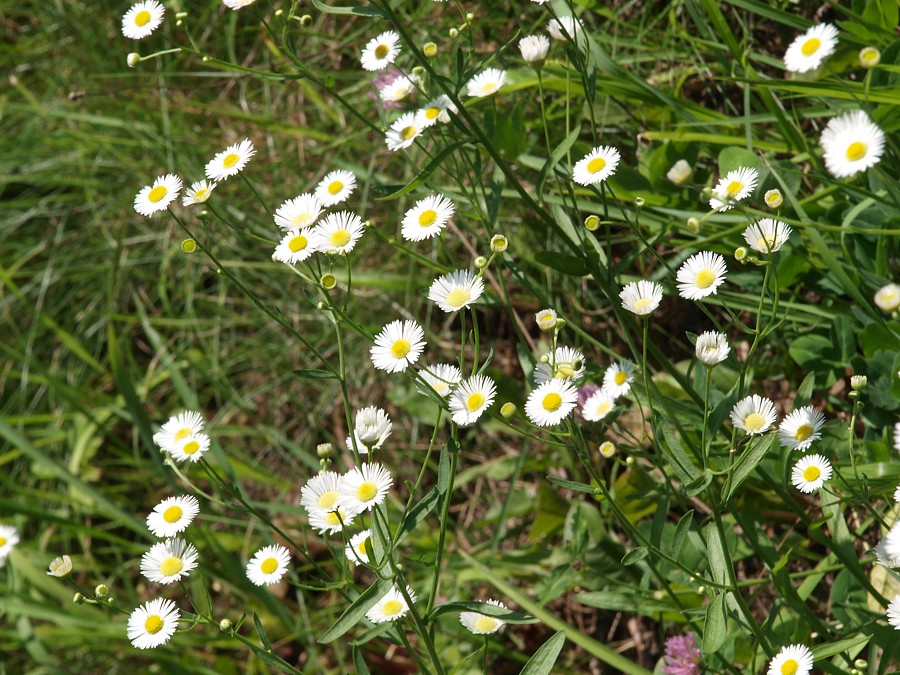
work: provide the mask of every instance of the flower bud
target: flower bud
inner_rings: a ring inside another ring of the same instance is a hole
[[[426,57],[431,58],[437,55],[438,51],[437,45],[433,42],[427,42],[423,47],[423,53]]]
[[[867,387],[867,376],[863,375],[853,375],[850,380],[851,384],[851,388],[855,391],[864,391]]]
[[[636,197],[633,202],[636,208],[640,209],[641,208],[646,204],[646,200],[642,197]]]
[[[591,214],[585,219],[584,224],[587,230],[592,231],[596,231],[599,227],[601,222],[599,216]]]
[[[197,251],[197,245],[195,240],[191,239],[184,239],[181,244],[181,248],[182,252],[186,254],[191,254]]]
[[[900,285],[892,283],[880,288],[874,295],[874,302],[882,311],[891,312],[900,308]]]
[[[516,414],[517,408],[515,404],[511,402],[506,402],[501,406],[500,413],[505,419],[509,419]]]
[[[467,12],[465,16],[466,22],[470,22],[474,20],[475,16],[473,12]]]
[[[301,16],[300,20],[301,26],[307,26],[311,25],[313,19],[311,15],[306,14],[302,16]]]
[[[71,558],[67,555],[55,558],[50,564],[49,567],[48,575],[60,578],[64,577],[71,573],[73,567]]]
[[[331,443],[322,443],[317,445],[316,449],[317,455],[320,459],[327,459],[331,457],[333,452],[333,447]]]
[[[550,47],[549,39],[545,36],[541,35],[530,35],[521,39],[518,44],[522,58],[536,70],[540,70],[543,66]]]
[[[177,20],[178,19],[182,19],[187,18],[188,14],[187,12],[177,12],[175,16]]]
[[[497,253],[502,253],[506,251],[508,247],[508,239],[503,235],[494,235],[490,241],[490,247],[492,252]]]
[[[106,584],[100,584],[95,587],[94,593],[97,598],[104,598],[108,596],[109,590]]]
[[[784,200],[781,192],[777,189],[771,189],[766,192],[764,196],[764,202],[769,208],[776,209],[782,205]]]
[[[335,276],[331,273],[327,273],[321,276],[320,283],[323,289],[328,290],[332,290],[336,285],[337,281]]]
[[[455,28],[451,28],[448,33],[449,37],[453,39],[457,38],[459,33],[459,31]]]
[[[599,451],[601,455],[605,458],[609,458],[613,456],[616,452],[616,448],[614,444],[609,441],[604,441],[599,447]]]
[[[218,625],[220,631],[225,632],[230,632],[232,628],[233,624],[229,619],[225,618],[220,621]]]
[[[747,258],[748,252],[745,247],[739,247],[735,250],[734,255],[735,259],[739,262],[743,262]]]
[[[73,599],[73,603],[77,605],[83,605],[86,599],[82,593],[78,592],[74,595]]]
[[[486,267],[488,263],[487,258],[483,256],[479,256],[474,259],[474,264],[478,269],[482,269]]]
[[[691,217],[687,219],[686,224],[688,229],[691,233],[698,234],[701,230],[701,223],[699,219],[695,217]]]
[[[544,309],[535,314],[535,319],[540,330],[547,332],[555,330],[558,317],[554,309]]]
[[[880,63],[881,53],[876,47],[864,47],[859,53],[859,63],[864,68],[872,68],[876,66]]]
[[[126,60],[127,65],[132,68],[136,66],[142,59],[138,53],[128,53]]]

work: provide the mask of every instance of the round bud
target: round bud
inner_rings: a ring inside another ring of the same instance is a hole
[[[637,209],[641,208],[646,204],[646,200],[642,197],[636,197],[634,200],[634,204]]]
[[[459,31],[455,28],[451,28],[448,33],[449,37],[454,39],[458,37]]]
[[[867,389],[867,376],[863,375],[853,375],[851,378],[851,388],[856,391],[861,391]]]
[[[854,661],[854,665],[856,668],[863,669],[867,668],[868,664],[868,663],[865,659],[859,658]]]
[[[591,214],[585,219],[584,224],[587,230],[591,231],[595,231],[599,228],[600,224],[600,218],[596,215]]]
[[[327,459],[331,457],[333,453],[333,448],[332,444],[325,442],[317,445],[316,449],[317,455],[320,459]]]
[[[142,60],[140,55],[137,53],[128,53],[126,60],[128,67],[134,67]]]
[[[742,262],[747,258],[748,252],[745,247],[739,247],[734,251],[734,256],[737,261]]]
[[[474,264],[477,268],[482,269],[486,267],[488,263],[487,258],[483,256],[479,256],[474,259]]]
[[[777,189],[767,190],[764,196],[764,201],[769,208],[778,209],[783,203],[784,199],[782,193]]]
[[[335,276],[331,273],[327,273],[321,276],[320,282],[321,286],[326,290],[332,290],[336,285],[337,281]]]
[[[556,329],[557,315],[554,309],[545,309],[536,313],[535,318],[537,324],[541,331],[548,332]]]
[[[470,22],[474,20],[474,13],[470,12],[468,12],[465,16],[466,22]]]
[[[689,217],[686,223],[688,230],[694,234],[698,234],[701,230],[701,223],[699,219],[695,217]]]
[[[560,331],[566,326],[566,320],[561,318],[557,318],[555,324],[555,330]]]
[[[104,584],[100,584],[95,587],[94,593],[96,597],[100,598],[104,598],[108,595],[109,591],[108,586]]]
[[[220,621],[218,625],[220,631],[227,632],[231,631],[233,624],[229,619],[225,618]]]
[[[572,364],[568,363],[558,363],[556,366],[556,370],[555,374],[557,378],[564,379],[569,379],[573,377],[575,373],[575,369],[573,368]]]
[[[877,48],[871,47],[864,47],[859,53],[859,63],[864,68],[872,68],[876,66],[880,63],[881,53]]]
[[[599,447],[599,451],[601,455],[605,458],[609,458],[616,454],[616,448],[614,444],[609,441],[604,441]]]
[[[204,62],[208,62],[209,61],[209,57],[207,56],[203,56],[201,60]]]
[[[313,19],[311,15],[306,14],[306,15],[301,16],[300,20],[301,26],[309,26],[312,22]]]
[[[176,27],[180,27],[183,25],[183,21],[181,19],[177,19],[179,20],[176,20]]]
[[[183,19],[187,17],[189,13],[185,12],[179,12],[175,14],[177,20],[178,19]]]
[[[502,253],[506,251],[509,243],[507,238],[503,235],[497,235],[493,236],[490,241],[490,247],[493,253]]]
[[[500,412],[502,416],[506,419],[513,417],[516,413],[517,407],[514,403],[510,402],[505,402],[501,407]]]
[[[545,364],[550,362],[550,357],[548,354],[544,354],[539,358],[539,362]]]
[[[195,240],[191,239],[186,239],[181,242],[181,249],[183,253],[187,254],[191,254],[197,251],[197,244]]]
[[[423,54],[428,58],[432,58],[438,54],[438,48],[436,44],[432,42],[427,42],[423,47]]]

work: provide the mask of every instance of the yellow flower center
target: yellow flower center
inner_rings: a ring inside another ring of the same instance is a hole
[[[328,513],[325,519],[326,523],[330,526],[339,526],[341,523],[344,515],[337,511],[332,512]]]
[[[307,247],[308,241],[306,237],[302,235],[297,235],[290,240],[288,244],[290,251],[295,253],[303,250]]]
[[[411,344],[408,340],[400,338],[393,343],[390,350],[391,356],[396,359],[404,359],[411,350]]]
[[[150,634],[156,634],[163,628],[164,624],[162,618],[158,615],[152,615],[147,617],[145,621],[145,631]]]
[[[186,437],[190,435],[192,431],[189,427],[184,427],[179,429],[174,436],[175,440],[181,440]]]
[[[268,575],[272,574],[276,570],[278,566],[278,562],[274,557],[270,557],[263,561],[260,566],[261,573]]]
[[[558,410],[562,403],[562,398],[557,392],[551,392],[544,396],[542,403],[543,409],[549,412],[554,412]]]
[[[403,611],[403,603],[398,600],[391,600],[382,605],[382,613],[386,616],[394,616],[398,614]]]
[[[335,195],[339,193],[343,189],[344,185],[341,181],[335,180],[328,185],[327,190],[331,195]]]
[[[183,452],[187,455],[191,455],[198,451],[201,445],[196,441],[189,441],[183,448]]]
[[[470,412],[474,412],[480,408],[481,408],[485,401],[485,396],[479,392],[475,392],[470,395],[466,400],[466,407]]]
[[[474,624],[474,628],[479,631],[486,632],[491,632],[496,629],[498,622],[496,619],[486,616],[481,616]]]
[[[710,287],[715,280],[715,273],[709,269],[704,269],[697,273],[695,280],[696,286],[701,289],[706,289]]]
[[[424,227],[428,227],[434,224],[436,220],[438,215],[436,211],[431,209],[429,209],[422,212],[419,216],[418,221],[420,226]]]
[[[465,305],[471,298],[471,293],[466,289],[455,289],[448,294],[446,300],[447,304],[455,308],[459,308]]]
[[[183,514],[183,510],[177,505],[173,505],[166,509],[163,513],[163,519],[168,523],[174,523],[181,519]]]
[[[368,558],[368,548],[367,543],[370,539],[366,538],[357,545],[357,550],[361,557]]]
[[[641,314],[646,313],[649,309],[651,304],[651,300],[646,298],[640,298],[633,303],[635,312]]]
[[[757,240],[756,245],[758,249],[767,250],[773,249],[776,243],[776,238],[773,236],[769,237],[761,237]]]
[[[627,373],[623,371],[618,371],[615,375],[614,380],[615,384],[620,386],[626,383],[627,379]]]
[[[160,185],[155,187],[149,192],[148,196],[148,200],[151,202],[156,203],[160,201],[167,195],[168,189],[164,186]]]
[[[789,659],[782,664],[781,669],[781,675],[795,675],[799,670],[799,663],[793,659]]]
[[[604,416],[611,408],[611,403],[608,401],[603,401],[597,405],[596,410],[596,414],[599,416]]]
[[[407,126],[401,131],[400,135],[403,140],[410,140],[415,136],[417,132],[417,128],[414,126]]]
[[[814,431],[812,425],[808,424],[803,424],[796,430],[795,435],[795,440],[802,442],[808,439],[812,436]]]
[[[821,44],[821,40],[817,38],[809,38],[801,47],[801,51],[804,56],[810,56],[814,54],[820,48]]]
[[[865,157],[867,150],[867,144],[857,141],[849,145],[846,152],[846,158],[850,161],[857,161]]]
[[[811,465],[803,470],[803,477],[806,481],[811,482],[815,481],[820,478],[821,473],[820,468],[814,465]]]
[[[747,431],[752,432],[762,430],[766,425],[766,420],[764,416],[756,412],[752,412],[744,418],[744,425]]]
[[[330,240],[332,246],[337,247],[342,247],[347,245],[351,240],[351,235],[349,231],[345,230],[338,230],[331,235]]]
[[[4,546],[6,544],[7,540],[8,539],[4,537],[0,537],[0,546]]]
[[[332,511],[339,497],[339,491],[328,491],[320,495],[317,502],[318,507],[324,510]]]
[[[596,157],[589,161],[587,165],[587,171],[592,174],[601,171],[606,165],[606,160],[600,157]]]
[[[739,181],[732,181],[727,185],[726,190],[730,196],[735,196],[743,190],[744,186],[743,182]]]
[[[237,153],[231,153],[223,159],[223,167],[227,169],[232,167],[239,161],[240,157]]]
[[[768,195],[765,200],[768,205],[772,205],[779,202],[781,195],[776,193],[777,194]]]
[[[183,561],[179,557],[173,556],[163,561],[160,566],[160,572],[162,575],[167,577],[175,575],[181,572],[184,567]]]
[[[135,25],[139,27],[142,27],[149,23],[152,17],[150,11],[143,10],[136,14],[134,19]]]
[[[439,107],[433,106],[425,109],[425,117],[430,120],[436,119],[440,114],[441,111]]]
[[[301,227],[309,223],[312,219],[312,214],[308,212],[298,213],[293,219],[292,222],[293,225]]]
[[[205,201],[207,193],[208,193],[208,189],[200,189],[194,192],[194,199],[199,202]]]
[[[497,88],[496,82],[488,82],[483,85],[481,89],[482,94],[489,94],[494,92]]]
[[[378,492],[376,484],[372,482],[366,482],[357,487],[356,495],[359,501],[364,502],[368,502],[374,499]]]
[[[379,59],[383,59],[389,52],[389,46],[382,44],[380,44],[375,48],[374,53],[375,57]]]
[[[568,363],[561,363],[556,365],[555,379],[567,379],[573,377],[575,373],[575,371],[572,365]]]

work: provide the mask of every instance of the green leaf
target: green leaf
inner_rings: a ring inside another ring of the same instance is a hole
[[[794,340],[789,347],[789,355],[802,367],[816,363],[820,363],[825,355],[829,355],[833,350],[833,344],[831,340],[821,335],[803,335]]]
[[[256,630],[260,640],[267,650],[272,651],[272,646],[265,629],[257,613],[253,611],[253,618]]]
[[[672,549],[670,554],[674,559],[678,556],[691,527],[693,519],[694,511],[690,510],[680,519],[676,526],[672,541]]]
[[[471,138],[466,138],[450,144],[437,153],[431,161],[427,164],[423,170],[404,186],[395,189],[380,197],[375,198],[378,201],[383,201],[395,199],[405,195],[411,192],[417,188],[428,178],[435,169],[445,164],[444,160],[458,148],[470,142]],[[383,188],[374,188],[379,191],[389,189],[386,185]]]
[[[370,675],[370,672],[363,658],[359,646],[355,645],[352,648],[352,657],[357,675]]]
[[[539,263],[563,274],[580,277],[586,276],[589,271],[587,265],[583,259],[566,253],[546,251],[541,251],[535,254],[535,260]]]
[[[535,193],[539,195],[543,194],[543,186],[548,176],[554,168],[568,152],[581,134],[581,127],[577,126],[552,152],[540,171],[536,184]]]
[[[853,649],[865,645],[874,636],[870,634],[863,634],[841,640],[828,644],[820,645],[812,649],[814,660],[819,661],[840,654],[851,651]]]
[[[629,566],[637,563],[646,558],[649,553],[649,549],[646,547],[638,547],[627,552],[622,558],[621,563],[624,566]]]
[[[806,376],[798,388],[793,405],[793,409],[795,410],[807,404],[811,398],[815,385],[815,373],[810,371]]]
[[[387,18],[385,12],[379,8],[369,6],[361,7],[337,7],[328,5],[320,0],[312,0],[312,4],[321,11],[328,14],[345,15],[353,15],[374,17]]]
[[[556,633],[539,648],[520,671],[520,675],[550,675],[558,657],[566,640],[565,631],[560,630]]]
[[[438,471],[437,491],[440,495],[444,495],[449,489],[451,478],[451,469],[450,454],[447,446],[445,443],[441,448],[439,460]]]
[[[720,151],[718,159],[719,171],[721,177],[730,171],[735,170],[741,167],[748,167],[760,170],[761,166],[760,158],[756,153],[740,147],[726,147]]]
[[[747,450],[742,454],[734,468],[722,500],[723,504],[727,503],[741,485],[761,461],[777,439],[777,434],[758,437],[751,442]]]
[[[291,372],[301,378],[315,380],[330,379],[337,379],[337,376],[333,372],[321,369],[296,369]]]
[[[664,456],[674,470],[681,482],[686,485],[691,483],[702,476],[685,450],[672,425],[667,423],[653,424],[659,428],[656,436],[660,448]]]
[[[375,583],[361,594],[344,612],[337,620],[317,641],[321,644],[326,644],[335,641],[356,625],[365,615],[393,586],[393,579],[376,579]]]
[[[728,579],[727,564],[724,549],[727,543],[722,541],[719,532],[714,523],[709,523],[705,529],[705,537],[707,545],[708,564],[713,580],[720,584],[726,584]]]
[[[706,619],[703,631],[703,636],[701,646],[702,653],[706,655],[711,655],[715,653],[721,648],[725,641],[726,637],[727,621],[724,602],[725,596],[723,592],[714,597],[707,607],[706,612]]]
[[[526,624],[539,623],[539,619],[532,616],[499,607],[496,605],[484,602],[450,602],[436,606],[428,617],[429,622],[438,616],[446,613],[467,611],[474,612],[501,619],[507,623],[514,624]]]
[[[404,539],[423,521],[436,506],[440,499],[440,494],[436,488],[432,488],[419,503],[409,510],[403,520],[398,532],[395,544],[399,544]]]
[[[645,594],[626,592],[604,591],[596,591],[577,595],[576,600],[584,605],[611,611],[620,611],[639,614],[647,616],[664,612],[678,611],[672,604]]]
[[[557,478],[553,476],[546,476],[547,480],[554,485],[561,487],[570,489],[591,494],[595,494],[597,492],[597,488],[591,485],[573,481]]]

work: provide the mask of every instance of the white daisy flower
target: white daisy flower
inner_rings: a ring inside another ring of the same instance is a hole
[[[722,178],[718,182],[712,192],[712,196],[709,202],[710,207],[720,212],[730,210],[738,202],[751,195],[754,191],[758,181],[759,175],[757,170],[749,167],[742,167],[735,170],[730,171]]]
[[[409,607],[402,593],[395,587],[387,592],[366,614],[366,618],[373,623],[380,623],[397,620],[408,612]],[[409,586],[407,586],[407,593],[412,601],[415,602],[416,598],[415,594]]]
[[[614,173],[620,160],[620,154],[618,150],[610,146],[598,146],[576,163],[573,169],[573,179],[576,183],[586,186],[596,184],[605,180]]]
[[[634,379],[635,366],[629,359],[621,359],[609,366],[604,375],[602,389],[606,391],[614,400],[629,393]]]
[[[614,399],[607,390],[601,388],[593,393],[583,404],[581,412],[582,416],[586,421],[593,422],[598,422],[605,418],[613,409],[615,405]]]
[[[134,4],[122,17],[122,32],[125,37],[131,39],[142,39],[150,35],[163,22],[165,7],[155,0],[147,0]]]
[[[786,223],[770,218],[764,218],[748,226],[743,233],[743,238],[753,250],[763,253],[773,253],[779,250],[790,237],[792,230]]]
[[[204,429],[204,420],[199,412],[191,411],[185,411],[171,417],[153,437],[154,442],[164,451],[171,452],[176,446],[178,442],[189,436],[201,433]]]
[[[155,648],[168,642],[175,633],[180,616],[180,612],[173,601],[161,598],[149,601],[135,609],[130,615],[127,626],[127,636],[133,646],[139,649]]]
[[[279,582],[287,571],[291,558],[289,551],[285,547],[278,545],[269,545],[257,551],[247,565],[246,572],[248,579],[257,586],[270,585]]]
[[[395,31],[387,31],[370,40],[365,46],[361,55],[361,62],[363,69],[371,71],[381,70],[393,63],[400,51],[400,37]]]
[[[49,565],[47,575],[59,578],[62,578],[70,574],[73,568],[73,564],[70,555],[62,555],[64,556],[56,557]]]
[[[154,213],[164,210],[176,199],[183,185],[181,179],[172,173],[156,178],[152,185],[143,187],[136,195],[134,201],[134,208],[137,213],[146,216],[150,216]]]
[[[735,427],[744,431],[748,435],[755,435],[765,433],[775,422],[777,417],[774,404],[771,400],[762,397],[758,395],[753,395],[744,398],[735,405],[730,414],[730,419]]]
[[[422,129],[432,126],[438,122],[446,124],[451,121],[449,113],[458,113],[456,105],[446,95],[442,95],[437,98],[425,104],[424,107],[416,112],[416,123]]]
[[[895,490],[893,497],[895,502],[900,503],[900,485],[898,485],[898,486]]]
[[[293,229],[286,232],[275,249],[273,256],[274,260],[287,264],[295,264],[307,260],[318,250],[313,236],[313,232],[297,229]]]
[[[364,233],[364,224],[359,216],[349,211],[340,211],[340,212],[328,214],[319,225],[317,225],[313,234],[313,245],[319,251],[340,255],[345,255],[351,252]]]
[[[783,647],[770,663],[767,675],[810,675],[814,660],[811,650],[805,646],[800,644]]]
[[[708,367],[712,367],[726,359],[730,352],[730,347],[727,342],[727,338],[725,334],[712,331],[707,331],[697,336],[695,347],[695,355],[699,361]]]
[[[294,198],[286,200],[276,211],[274,215],[274,221],[282,230],[304,229],[313,225],[319,217],[323,209],[323,204],[317,196],[310,193],[304,193]]]
[[[461,382],[462,378],[462,374],[460,370],[457,366],[449,364],[439,364],[423,368],[419,370],[420,377],[440,396],[445,398],[450,394],[453,387]],[[423,385],[417,383],[417,387],[421,393],[425,393]]]
[[[886,617],[890,625],[896,630],[900,630],[900,594],[897,594],[889,604],[886,611]]]
[[[886,566],[893,567],[900,567],[900,521],[889,530],[876,548],[876,555],[878,555],[880,549],[881,554],[879,561]]]
[[[323,471],[312,477],[301,489],[301,497],[300,504],[310,512],[315,509],[327,512],[334,510],[337,506],[340,495],[339,489],[340,477],[338,473],[330,471]]]
[[[429,290],[428,299],[436,303],[444,312],[448,313],[461,310],[473,304],[482,294],[484,290],[484,284],[481,278],[466,270],[456,270],[456,271],[443,275],[434,280]]]
[[[823,157],[826,167],[831,174],[840,178],[852,176],[873,166],[879,162],[885,146],[885,133],[873,123],[865,112],[857,110],[831,119],[821,134],[820,143],[824,151]]]
[[[309,519],[309,526],[323,534],[334,534],[342,531],[344,527],[352,524],[355,518],[356,514],[342,507],[338,507],[337,509],[328,511],[320,509],[312,509],[308,511]]]
[[[401,232],[404,239],[411,241],[421,241],[438,235],[447,224],[454,214],[455,206],[452,201],[441,195],[432,195],[416,202],[414,206],[405,213],[402,223]]]
[[[176,461],[181,462],[188,460],[196,463],[209,448],[210,444],[210,440],[209,436],[203,433],[197,433],[183,438],[175,442],[171,449],[165,448]]]
[[[582,25],[572,16],[562,16],[550,20],[547,27],[547,31],[554,40],[561,41],[568,40],[575,41],[582,30]]]
[[[250,5],[256,0],[223,0],[224,4],[228,7],[233,10],[237,10]]]
[[[345,547],[345,554],[347,558],[353,566],[358,566],[359,562],[370,563],[370,553],[372,549],[371,539],[372,535],[372,529],[367,529],[352,536],[349,542]]]
[[[506,71],[494,68],[489,68],[473,77],[467,84],[467,94],[471,97],[486,97],[494,94],[498,92],[506,82]]]
[[[461,426],[473,424],[492,404],[496,395],[496,385],[492,379],[483,375],[477,375],[467,379],[459,384],[451,396],[449,406],[452,416],[453,422]]]
[[[213,159],[208,162],[205,168],[205,173],[208,179],[219,182],[237,174],[241,171],[255,154],[254,146],[249,139],[244,139],[240,143],[232,145],[215,155]]]
[[[147,517],[147,527],[154,536],[162,538],[172,537],[183,531],[188,527],[199,512],[199,502],[194,496],[173,496],[165,499],[159,503]]]
[[[149,581],[162,584],[169,584],[189,575],[191,571],[197,567],[198,554],[196,548],[178,537],[154,544],[142,557],[140,566],[141,572]]]
[[[558,316],[555,310],[551,309],[545,309],[535,313],[535,321],[541,331],[548,332],[555,329],[558,321]]]
[[[580,350],[564,346],[558,346],[552,354],[545,354],[536,365],[533,376],[536,384],[541,384],[554,378],[576,382],[580,381],[586,372],[586,362],[583,354]]]
[[[533,390],[526,401],[525,408],[526,415],[533,424],[543,427],[560,424],[577,406],[578,398],[578,392],[575,386],[568,381],[556,379],[550,379]]]
[[[792,483],[800,492],[810,493],[822,487],[825,481],[830,480],[832,473],[832,465],[823,455],[815,454],[803,457],[794,465],[791,476]]]
[[[392,475],[384,466],[378,463],[365,463],[360,466],[352,469],[343,475],[339,484],[339,506],[355,514],[370,510],[376,505],[384,502],[393,483]]]
[[[492,634],[497,632],[506,625],[505,621],[476,612],[468,611],[460,612],[460,623],[468,630],[474,634],[479,635]],[[486,602],[502,609],[507,609],[504,603],[489,598]]]
[[[398,102],[408,97],[414,91],[415,86],[412,80],[405,76],[401,75],[396,77],[389,83],[379,89],[379,95],[382,101],[391,102]]]
[[[820,430],[825,422],[825,417],[822,412],[811,406],[807,406],[792,412],[784,418],[779,427],[779,437],[781,444],[788,447],[792,450],[806,451],[812,446],[813,442],[821,438]]]
[[[891,312],[900,307],[900,285],[893,283],[881,287],[874,295],[873,301],[880,309],[887,312]]]
[[[530,64],[542,64],[545,60],[549,51],[550,45],[550,41],[546,36],[540,35],[530,35],[521,39],[518,44],[519,49],[523,60]]]
[[[676,278],[679,293],[683,298],[691,300],[698,300],[711,294],[716,294],[719,286],[724,283],[727,270],[724,258],[719,254],[703,251],[688,258],[677,271]]]
[[[900,453],[900,422],[895,424],[894,431],[894,449]],[[900,373],[897,374],[900,376]]]
[[[413,144],[416,138],[422,133],[423,129],[419,124],[415,112],[407,112],[402,115],[392,123],[385,135],[385,142],[389,150],[394,151],[406,148]]]
[[[392,423],[386,411],[376,406],[370,406],[357,411],[354,422],[354,432],[357,442],[357,449],[360,454],[368,454],[370,450],[380,449],[391,433]],[[347,449],[352,449],[353,445],[351,437],[347,436]]]
[[[204,179],[191,184],[190,188],[186,191],[182,201],[183,206],[187,206],[204,203],[208,200],[212,192],[218,184],[211,182]]]
[[[803,34],[795,38],[787,50],[784,57],[785,69],[791,72],[804,73],[818,68],[827,57],[834,53],[838,40],[838,29],[831,24],[823,23],[812,27]]]
[[[415,321],[407,320],[395,320],[385,326],[375,338],[375,343],[369,350],[374,367],[391,373],[404,371],[408,367],[419,359],[425,346],[424,331]]]
[[[19,535],[16,527],[7,525],[0,525],[0,567],[3,567],[6,559],[11,551],[20,541]]]
[[[317,186],[315,192],[315,196],[324,207],[330,207],[343,202],[348,199],[355,189],[356,185],[356,177],[352,172],[345,170],[335,170],[326,174]]]
[[[662,286],[655,282],[643,280],[627,284],[620,293],[623,308],[638,315],[647,315],[653,312],[659,305],[662,299],[663,293]]]

